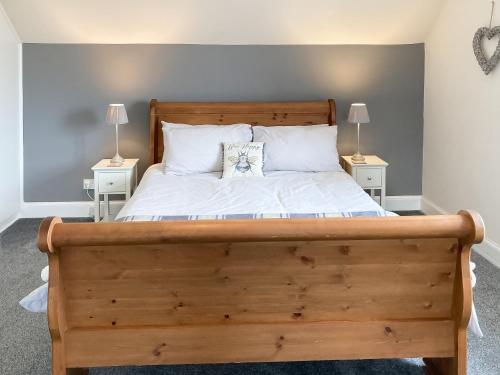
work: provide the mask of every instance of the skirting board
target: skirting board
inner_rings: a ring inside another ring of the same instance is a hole
[[[74,202],[26,202],[22,203],[20,215],[21,218],[42,218],[50,216],[57,216],[70,218],[75,217],[93,217],[94,209],[94,202],[90,201],[78,201]],[[110,201],[110,215],[116,215],[125,203],[121,201]],[[105,207],[104,202],[101,202],[101,213],[104,212]]]
[[[79,201],[75,202],[25,202],[22,204],[20,218],[41,218],[49,216],[72,217],[89,217],[93,216],[93,201]],[[386,199],[386,209],[390,211],[412,211],[421,209],[421,196],[388,196]],[[110,201],[111,210],[111,214],[116,214],[123,205],[122,201]],[[104,205],[101,201],[101,209],[104,209]]]
[[[386,210],[391,211],[421,211],[421,202],[422,196],[386,196]]]
[[[491,240],[486,237],[482,243],[474,246],[476,252],[482,256],[497,267],[500,268],[500,244],[497,243]],[[421,203],[422,211],[427,214],[451,214],[431,201],[430,201],[424,197]]]

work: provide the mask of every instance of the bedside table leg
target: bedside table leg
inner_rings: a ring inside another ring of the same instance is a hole
[[[104,201],[105,211],[103,216],[103,220],[106,222],[109,221],[110,211],[109,200],[109,196],[108,194],[104,194]]]
[[[100,220],[100,193],[99,195],[96,191],[94,201],[94,220],[95,222],[99,222]]]
[[[382,186],[380,200],[380,204],[382,208],[386,209],[386,168],[383,168],[382,171]]]

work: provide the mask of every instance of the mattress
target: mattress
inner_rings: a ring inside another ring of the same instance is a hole
[[[359,187],[352,177],[344,171],[330,172],[270,172],[263,177],[221,179],[221,173],[210,173],[182,176],[164,174],[160,164],[155,164],[147,170],[134,194],[117,215],[116,220],[121,221],[199,220],[208,219],[228,219],[251,218],[255,219],[276,218],[377,216],[389,216],[394,214],[387,212]]]

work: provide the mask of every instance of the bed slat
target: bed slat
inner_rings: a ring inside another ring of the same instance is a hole
[[[68,358],[68,366],[74,367],[95,366],[158,364],[182,364],[248,362],[264,362],[372,358],[417,357],[423,355],[431,357],[447,357],[453,355],[453,321],[410,322],[378,321],[358,323],[354,328],[351,322],[336,322],[289,324],[259,324],[219,326],[152,328],[114,330],[110,329],[83,329],[70,331],[67,338]]]

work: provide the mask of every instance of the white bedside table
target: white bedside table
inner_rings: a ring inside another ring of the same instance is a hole
[[[351,161],[351,156],[341,156],[341,164],[345,171],[350,174],[363,189],[369,191],[372,198],[385,209],[386,187],[386,170],[388,163],[374,155],[365,156],[366,163],[362,164],[356,164]],[[379,195],[374,194],[379,190]]]
[[[96,223],[101,220],[100,196],[104,195],[105,208],[103,216],[103,221],[110,221],[109,195],[116,194],[125,195],[125,202],[130,198],[137,185],[137,164],[140,159],[125,159],[124,163],[118,167],[114,166],[110,166],[110,159],[104,159],[92,167],[94,174],[94,218]]]

